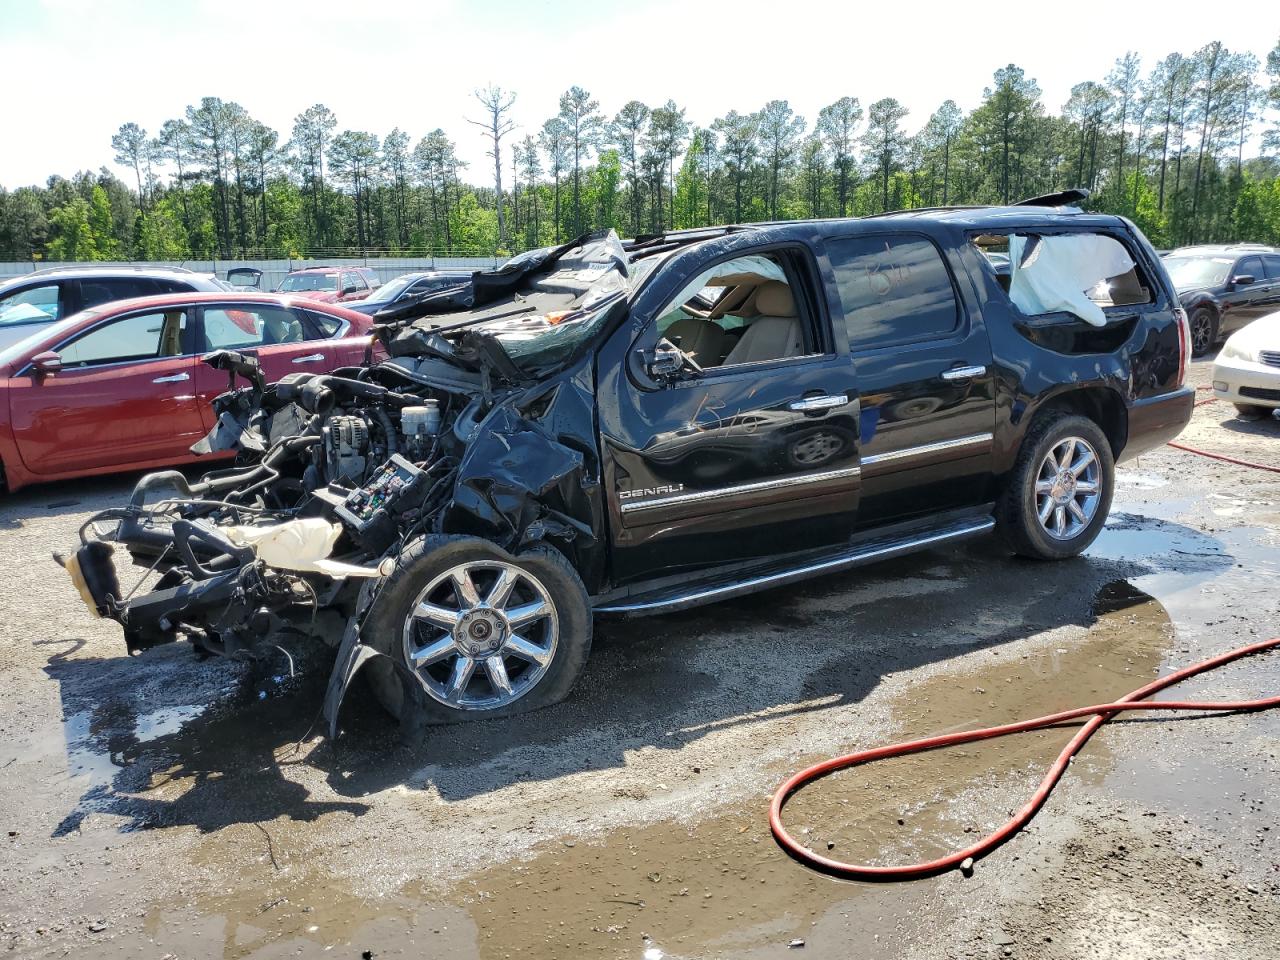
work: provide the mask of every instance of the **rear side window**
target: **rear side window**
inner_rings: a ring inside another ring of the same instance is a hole
[[[919,236],[880,236],[827,239],[826,245],[846,321],[851,350],[856,351],[948,336],[959,327],[960,313],[950,272],[935,244]]]
[[[1273,280],[1280,279],[1280,256],[1264,256],[1262,259],[1266,273],[1266,277]]]
[[[155,283],[148,278],[134,277],[125,278],[105,278],[80,281],[81,297],[81,310],[114,301],[153,295],[160,291]]]
[[[307,310],[301,311],[307,326],[306,339],[328,339],[337,336],[344,322],[334,317]]]
[[[1097,327],[1107,324],[1105,308],[1153,303],[1153,288],[1125,244],[1116,238],[1102,233],[1074,231],[1068,233],[1042,234],[1023,232],[1004,234],[981,234],[971,240],[989,262],[1001,287],[1018,310],[1027,317],[1069,313]]]
[[[235,349],[299,342],[307,339],[301,323],[292,311],[281,307],[253,305],[255,306],[206,308],[202,310],[204,350]]]

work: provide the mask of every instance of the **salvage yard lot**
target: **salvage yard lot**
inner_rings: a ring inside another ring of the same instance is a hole
[[[1280,631],[1280,478],[1164,449],[1122,467],[1109,527],[1083,558],[1049,565],[1011,559],[988,543],[932,552],[667,618],[601,622],[588,671],[568,702],[522,718],[435,729],[418,746],[401,743],[391,722],[356,691],[343,712],[344,734],[331,746],[313,729],[328,665],[320,655],[257,665],[196,661],[189,646],[173,644],[127,660],[116,624],[91,620],[50,556],[92,511],[120,502],[134,477],[37,487],[0,501],[0,571],[8,588],[0,654],[9,694],[0,705],[0,806],[6,838],[0,869],[0,943],[17,956],[174,957],[620,957],[784,956],[803,940],[803,957],[1273,957],[1280,938],[1280,714],[1118,721],[1095,738],[1030,829],[979,864],[969,880],[955,873],[908,885],[844,884],[812,874],[786,858],[769,837],[764,811],[771,788],[799,765],[849,749],[1111,699],[1170,669]],[[795,800],[787,819],[814,844],[846,858],[922,859],[971,840],[1017,807],[1067,733],[1057,730],[834,776]],[[1243,423],[1225,403],[1202,405],[1182,441],[1224,454],[1280,465],[1280,420]],[[1244,662],[1170,692],[1168,697],[1247,698],[1280,691],[1280,655]],[[1208,382],[1208,363],[1199,363],[1190,382]]]

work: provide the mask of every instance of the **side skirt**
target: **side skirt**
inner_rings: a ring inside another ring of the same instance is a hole
[[[704,580],[700,583],[636,594],[623,598],[599,597],[594,600],[593,611],[598,614],[635,616],[673,612],[864,565],[945,544],[979,536],[990,532],[996,524],[992,516],[955,520],[931,529],[878,537],[822,554],[807,554],[801,559],[739,573],[735,576]]]

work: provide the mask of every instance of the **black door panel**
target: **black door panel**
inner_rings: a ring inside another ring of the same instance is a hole
[[[823,355],[709,374],[654,391],[635,385],[621,369],[601,370],[601,390],[615,395],[617,403],[602,404],[600,425],[614,544],[614,579],[618,584],[675,570],[772,555],[842,542],[851,534],[858,504],[858,407],[851,360]]]
[[[855,356],[862,398],[860,430],[863,476],[862,526],[985,502],[989,498],[994,417],[994,382],[991,370],[991,351],[984,332],[980,330],[959,342],[945,345],[919,344],[902,348],[893,354]],[[943,379],[953,369],[973,374],[960,379]]]

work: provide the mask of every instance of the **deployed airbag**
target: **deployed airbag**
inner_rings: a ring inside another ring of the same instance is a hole
[[[1121,243],[1098,233],[1031,237],[1020,235],[1009,235],[1009,249],[1011,273],[1009,297],[1024,314],[1035,315],[1067,311],[1094,326],[1105,326],[1105,311],[1087,295],[1100,282],[1124,274],[1133,269],[1135,264]],[[1026,251],[1032,239],[1036,242]]]

